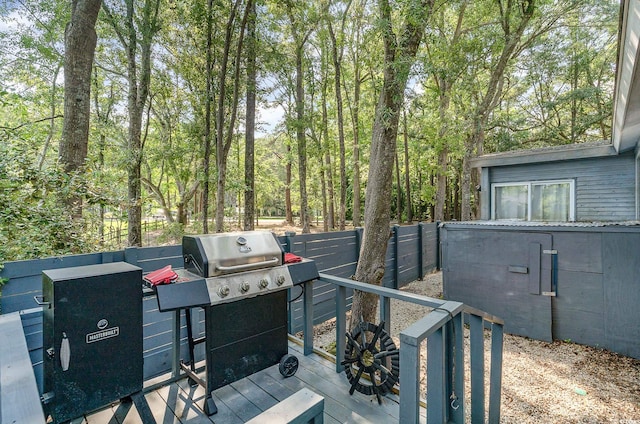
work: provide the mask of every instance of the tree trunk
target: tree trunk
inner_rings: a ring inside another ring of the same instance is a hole
[[[399,225],[402,221],[402,184],[400,174],[399,158],[396,150],[395,157],[395,166],[396,188],[396,210],[397,222]]]
[[[288,225],[293,225],[294,223],[293,219],[292,206],[291,194],[292,174],[291,151],[291,146],[287,142],[286,149],[286,155],[287,161],[285,167],[286,174],[285,193],[285,213],[286,215],[285,220]]]
[[[255,202],[255,166],[254,161],[255,129],[256,89],[257,80],[256,59],[256,11],[255,2],[251,1],[249,7],[248,28],[247,53],[247,70],[246,113],[245,156],[245,169],[244,182],[245,186],[244,199],[245,206],[244,213],[244,231],[254,230]]]
[[[128,114],[129,118],[128,141],[129,162],[127,166],[128,184],[128,246],[142,246],[142,230],[141,167],[143,147],[142,133],[143,115],[149,93],[151,76],[151,55],[153,38],[159,29],[158,18],[160,0],[148,0],[144,2],[141,19],[135,16],[133,0],[127,0],[125,24],[126,31],[122,32],[119,25],[109,9],[103,5],[109,20],[125,49],[127,60],[128,94]],[[138,68],[138,46],[141,48]]]
[[[342,50],[338,54],[337,42],[331,21],[328,25],[332,46],[332,54],[334,69],[335,90],[337,114],[337,119],[340,160],[340,194],[339,217],[338,225],[340,230],[345,230],[346,212],[346,197],[347,185],[346,170],[344,130],[343,115],[343,108],[341,80],[341,68]]]
[[[221,67],[219,71],[217,108],[216,111],[216,201],[215,218],[215,232],[219,233],[224,231],[225,203],[225,190],[227,159],[225,152],[224,126],[225,110],[226,90],[227,86],[226,81],[234,24],[237,9],[241,0],[236,0],[233,4],[226,26],[226,30],[222,57],[220,59],[221,63]]]
[[[450,91],[451,87],[445,77],[440,84],[439,109],[440,127],[438,135],[440,146],[440,150],[438,154],[438,165],[435,212],[434,221],[442,221],[446,218],[444,212],[445,208],[448,159],[448,147],[445,140],[447,112],[450,104]]]
[[[209,205],[210,183],[211,174],[210,170],[212,141],[211,136],[211,112],[213,100],[213,54],[212,50],[213,46],[213,0],[208,0],[207,7],[207,28],[206,67],[206,90],[205,109],[203,142],[204,146],[203,167],[202,217],[203,233],[209,234]]]
[[[396,142],[400,111],[404,100],[404,93],[410,69],[415,60],[416,53],[422,38],[434,0],[411,1],[411,13],[400,32],[401,36],[398,42],[392,28],[391,7],[388,0],[379,0],[380,24],[382,28],[384,44],[384,82],[376,108],[372,138],[365,208],[365,229],[358,264],[354,278],[358,281],[379,286],[384,275],[386,250],[390,233],[390,204],[392,196],[393,164],[396,153]],[[378,296],[355,290],[353,299],[350,329],[355,328],[360,320],[375,322]]]
[[[444,67],[448,71],[443,73],[434,72],[433,76],[439,91],[439,121],[440,127],[438,131],[438,165],[435,212],[433,216],[436,222],[445,220],[445,206],[449,147],[446,138],[448,127],[447,123],[452,89],[456,79],[461,73],[448,69],[451,65],[447,62]],[[465,0],[460,6],[456,27],[451,40],[448,44],[448,49],[455,52],[462,33],[462,25],[466,10],[469,1]]]
[[[74,0],[72,4],[71,19],[65,30],[64,81],[65,85],[64,106],[64,120],[62,136],[59,149],[60,161],[66,174],[71,174],[82,171],[87,157],[91,100],[90,96],[93,61],[97,39],[95,28],[97,18],[101,5],[101,0]],[[78,194],[72,194],[62,199],[70,209],[72,217],[77,219],[82,217],[82,197]]]
[[[304,89],[303,80],[304,78],[302,66],[303,44],[299,44],[296,49],[296,94],[295,98],[297,123],[296,121],[296,133],[299,171],[300,203],[300,214],[302,230],[302,234],[310,233],[310,226],[308,210],[308,201],[306,183],[307,164],[306,163],[307,158],[306,147],[306,138],[304,120]]]
[[[353,118],[353,205],[353,209],[352,214],[353,226],[357,227],[361,226],[361,195],[360,172],[359,130],[359,115],[360,93],[361,85],[359,64],[355,63],[354,76],[355,83],[354,92]]]
[[[323,226],[323,231],[328,233],[329,229],[327,217],[328,215],[327,187],[324,168],[324,164],[322,154],[319,158],[319,174],[321,185],[322,206]],[[322,146],[320,142],[319,150],[322,151]]]
[[[326,176],[328,195],[328,199],[327,203],[328,209],[325,219],[328,229],[334,230],[335,226],[335,212],[334,208],[335,200],[335,195],[333,177],[333,171],[331,157],[331,145],[329,137],[327,103],[327,82],[326,73],[323,73],[325,77],[322,84],[322,119],[323,137],[325,141],[323,149],[324,155],[324,165],[322,168],[323,172]]]
[[[411,224],[413,220],[413,211],[411,197],[410,173],[409,170],[409,159],[408,136],[408,127],[407,120],[406,111],[403,110],[403,125],[404,129],[403,133],[404,145],[404,158],[405,180],[406,209],[407,213],[407,218],[406,223]]]

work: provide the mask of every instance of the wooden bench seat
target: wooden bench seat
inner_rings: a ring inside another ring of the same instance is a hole
[[[31,424],[45,423],[45,420],[38,389],[29,354],[20,315],[17,311],[9,314],[0,315],[0,423]]]
[[[250,420],[246,424],[305,424],[309,423],[318,424],[323,424],[324,402],[324,398],[305,387],[297,392]]]

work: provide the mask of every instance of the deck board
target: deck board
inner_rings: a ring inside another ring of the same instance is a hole
[[[328,424],[347,423],[365,424],[370,423],[398,423],[399,408],[397,396],[391,395],[384,397],[382,405],[378,405],[375,396],[366,396],[357,392],[350,396],[348,392],[350,386],[344,374],[335,373],[335,364],[319,355],[313,354],[305,357],[300,346],[290,341],[288,350],[299,358],[299,368],[294,376],[287,378],[281,376],[276,365],[213,391],[213,397],[218,409],[218,413],[209,417],[202,410],[206,391],[200,386],[191,386],[187,377],[145,394],[148,403],[157,424],[240,424],[256,416],[305,387],[325,397],[324,423]],[[73,422],[79,424],[140,424],[141,420],[134,405],[117,404]],[[426,421],[422,410],[421,421]]]

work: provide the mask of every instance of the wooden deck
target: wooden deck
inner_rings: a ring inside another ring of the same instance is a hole
[[[290,341],[288,351],[299,358],[299,368],[294,376],[287,378],[281,376],[276,365],[214,391],[214,399],[218,408],[218,413],[209,417],[201,410],[205,392],[201,386],[191,387],[185,378],[154,391],[148,392],[145,396],[157,423],[167,424],[174,423],[210,423],[227,424],[244,423],[301,389],[305,387],[324,397],[324,424],[345,423],[398,423],[399,407],[399,397],[392,394],[386,396],[380,406],[374,396],[366,396],[357,392],[353,396],[349,396],[349,385],[344,373],[336,374],[334,363],[316,354],[304,357],[301,346]],[[142,422],[135,408],[130,404],[116,404],[108,408],[73,421],[73,424],[136,424]],[[421,422],[426,422],[424,409],[421,413]]]

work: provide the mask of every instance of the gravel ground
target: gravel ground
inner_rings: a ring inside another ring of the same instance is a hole
[[[501,423],[523,423],[640,424],[640,361],[600,349],[560,341],[548,343],[506,334],[504,339]],[[429,308],[392,301],[392,325],[391,334],[399,347],[398,337],[399,332],[429,312]],[[403,290],[438,298],[442,297],[442,273],[430,274],[424,281],[415,281],[404,287]],[[335,339],[335,322],[328,322],[315,328],[314,341],[315,346],[325,350]],[[488,332],[485,341],[485,359],[488,363],[490,340]],[[467,357],[466,388],[468,401],[469,385],[468,359]],[[465,337],[468,344],[468,329]],[[467,405],[467,414],[471,408]]]

